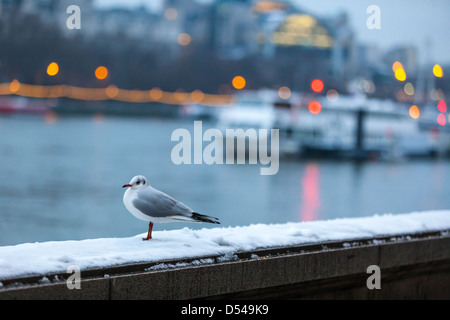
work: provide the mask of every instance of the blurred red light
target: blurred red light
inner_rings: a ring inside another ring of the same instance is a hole
[[[445,126],[446,122],[446,119],[444,114],[442,113],[440,113],[437,118],[437,123],[441,126]]]
[[[324,88],[324,84],[321,80],[317,79],[314,79],[311,83],[311,87],[314,92],[321,93]]]
[[[316,115],[320,113],[321,111],[321,104],[319,102],[315,101],[311,101],[308,106],[309,111],[313,114]]]
[[[444,100],[440,100],[437,107],[438,107],[438,110],[443,113],[445,113],[447,110],[447,106]]]

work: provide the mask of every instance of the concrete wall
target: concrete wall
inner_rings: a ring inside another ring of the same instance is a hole
[[[4,286],[0,288],[0,299],[202,299],[272,299],[277,298],[300,299],[450,299],[450,232],[445,231],[423,234],[390,236],[385,238],[369,239],[355,239],[351,241],[321,243],[298,246],[267,249],[250,252],[239,252],[231,257],[211,256],[180,260],[126,265],[108,268],[81,271],[81,290],[69,290],[65,282],[66,274],[48,274],[48,283],[38,283],[42,276],[2,280]],[[381,271],[381,289],[369,290],[366,285],[367,278],[372,275],[366,272],[369,265],[378,265]],[[207,264],[198,264],[199,259],[209,259]]]

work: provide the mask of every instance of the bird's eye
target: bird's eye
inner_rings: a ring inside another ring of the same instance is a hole
[[[141,184],[140,183],[140,181],[137,181],[137,185]]]
[[[144,184],[147,182],[143,181],[143,185]]]

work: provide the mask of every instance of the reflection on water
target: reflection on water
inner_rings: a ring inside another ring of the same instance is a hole
[[[400,213],[422,210],[450,208],[450,164],[446,162],[365,163],[358,165],[348,162],[281,160],[279,172],[273,176],[260,176],[259,165],[174,165],[169,157],[176,142],[169,140],[174,129],[180,128],[193,129],[193,121],[143,118],[112,118],[100,114],[90,117],[66,117],[54,114],[43,117],[0,117],[0,245],[39,241],[109,237],[124,237],[146,232],[147,225],[130,215],[121,202],[124,190],[120,187],[137,174],[144,174],[153,186],[168,193],[201,213],[220,217],[223,226],[247,225],[254,223],[277,223],[373,215],[377,213]],[[210,225],[177,223],[173,224],[155,224],[154,231],[185,227],[202,228]],[[204,130],[212,125],[204,122]]]
[[[300,221],[310,221],[317,220],[318,216],[318,210],[320,206],[319,187],[319,167],[317,163],[308,163],[305,168],[305,172],[304,176],[302,180],[302,198],[300,216]]]

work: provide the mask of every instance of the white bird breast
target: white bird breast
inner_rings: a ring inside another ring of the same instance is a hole
[[[137,209],[135,208],[133,204],[133,200],[137,197],[137,193],[133,191],[130,187],[125,191],[123,199],[123,203],[130,213],[138,219],[149,222],[151,219],[150,217],[142,213]]]

